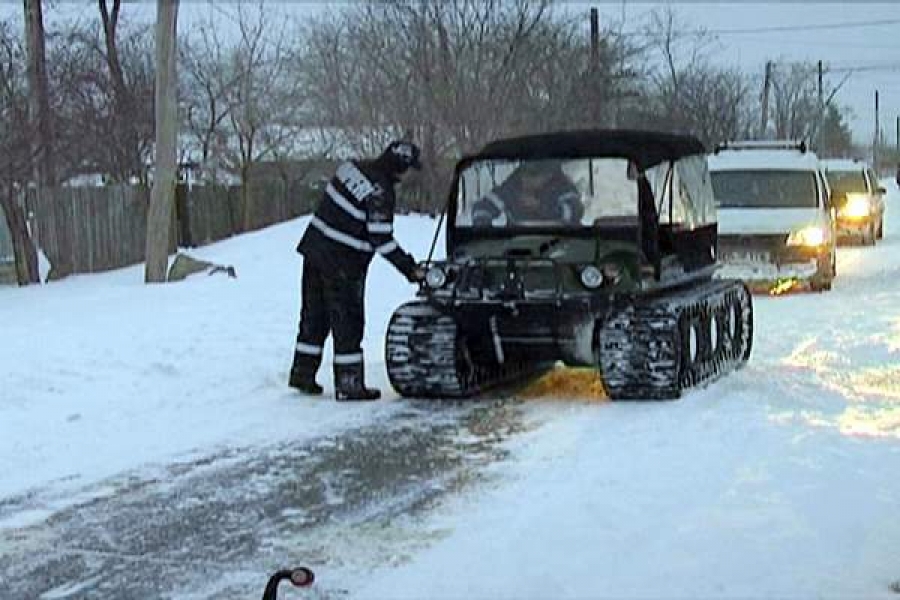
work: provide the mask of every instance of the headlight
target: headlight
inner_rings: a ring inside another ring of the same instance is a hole
[[[791,233],[787,240],[787,246],[798,246],[815,247],[823,245],[826,241],[828,237],[824,229],[817,226],[809,226]]]
[[[425,277],[425,281],[428,287],[436,289],[441,287],[446,283],[447,279],[446,273],[444,271],[441,267],[434,266],[427,270]]]
[[[589,265],[582,269],[580,276],[582,284],[589,289],[595,289],[601,286],[604,280],[603,275],[599,269],[593,265]]]
[[[871,208],[868,197],[860,195],[848,194],[847,201],[846,203],[839,212],[840,216],[851,218],[864,218],[869,216]]]

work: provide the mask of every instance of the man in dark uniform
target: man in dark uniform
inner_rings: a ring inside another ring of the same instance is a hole
[[[420,169],[419,148],[409,142],[395,141],[390,144],[378,158],[372,161],[346,161],[338,167],[297,248],[304,257],[302,277],[302,305],[298,336],[289,381],[290,386],[310,395],[320,395],[323,390],[314,379],[321,363],[323,344],[329,333],[333,334],[335,391],[337,400],[377,400],[381,392],[365,387],[363,355],[361,348],[364,326],[364,294],[367,269],[375,252],[389,260],[411,283],[421,281],[424,275],[412,256],[404,251],[393,237],[393,223],[395,204],[394,186],[410,168]]]
[[[536,221],[556,221],[568,224],[579,224],[585,211],[578,190],[565,174],[558,161],[528,161],[519,166],[514,173],[484,197],[477,201],[473,207],[473,225],[478,226],[508,226],[519,222]]]

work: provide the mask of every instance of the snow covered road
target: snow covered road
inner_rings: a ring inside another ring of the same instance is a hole
[[[406,560],[431,540],[417,528],[416,519],[448,496],[483,481],[482,466],[505,457],[497,442],[516,424],[518,411],[487,403],[480,406],[449,407],[437,414],[428,406],[411,404],[388,422],[363,426],[305,443],[283,443],[261,447],[232,447],[201,459],[146,468],[105,480],[92,498],[56,512],[49,520],[26,528],[0,530],[0,598],[167,598],[171,597],[256,598],[260,592],[260,578],[286,564],[327,564],[331,568],[372,568]],[[4,499],[1,510],[9,512],[32,505],[35,499],[27,495]]]
[[[175,286],[142,287],[138,268],[72,279],[38,289],[0,290],[0,308],[6,328],[0,355],[0,598],[104,598],[112,588],[117,598],[256,598],[269,570],[295,562],[311,565],[318,575],[313,597],[572,597],[897,597],[890,586],[900,579],[900,255],[900,197],[891,183],[885,238],[876,248],[841,248],[833,292],[757,299],[754,355],[745,369],[676,403],[620,404],[557,400],[493,403],[439,410],[403,400],[348,406],[297,397],[284,389],[296,309],[297,258],[291,251],[304,221],[289,223],[196,251],[200,257],[236,265],[238,280],[194,278]],[[369,287],[367,354],[377,360],[389,311],[413,292],[383,261],[375,264]],[[430,243],[430,221],[411,217],[398,221],[398,237],[421,258]],[[370,379],[388,391],[381,363],[371,362]]]

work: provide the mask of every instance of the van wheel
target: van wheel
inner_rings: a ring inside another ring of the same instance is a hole
[[[811,291],[815,292],[819,292],[830,291],[832,288],[832,279],[828,279],[824,280],[818,280],[810,282],[810,287]]]
[[[875,224],[873,223],[867,228],[866,232],[862,234],[862,244],[865,246],[871,246],[875,245],[876,237],[877,233]]]

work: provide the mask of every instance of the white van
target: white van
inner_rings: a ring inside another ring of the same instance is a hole
[[[876,239],[883,238],[883,217],[885,209],[884,197],[886,190],[880,184],[872,168],[860,161],[849,159],[827,159],[822,161],[828,183],[832,192],[832,200],[836,209],[838,238],[852,237],[860,239],[864,245],[875,245]]]
[[[819,158],[801,142],[783,141],[733,142],[719,147],[708,160],[712,184],[718,209],[718,258],[721,266],[718,276],[743,279],[751,284],[778,285],[785,281],[807,285],[814,291],[829,290],[836,273],[835,248],[835,215],[830,200],[830,191]]]

